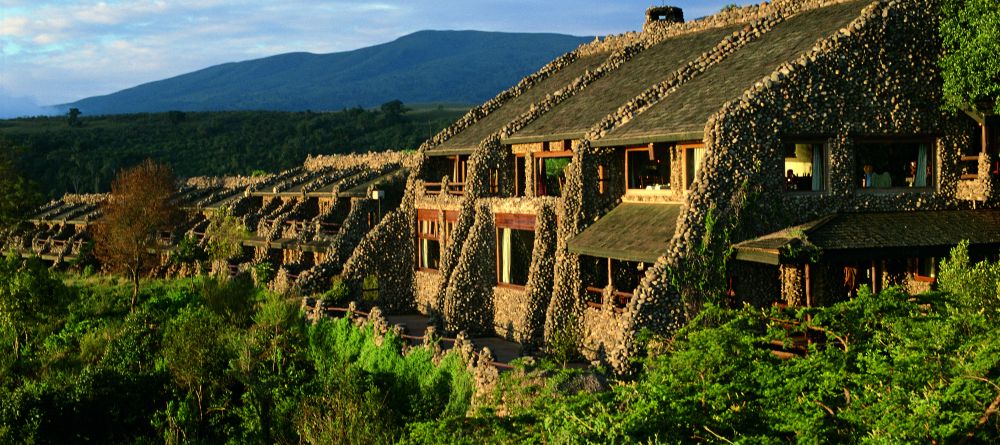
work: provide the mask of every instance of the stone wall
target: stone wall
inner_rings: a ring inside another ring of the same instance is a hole
[[[635,298],[637,325],[669,330],[676,322],[660,315],[677,306],[683,293],[686,298],[699,297],[671,287],[667,281],[671,269],[683,271],[705,234],[705,224],[709,209],[734,231],[737,241],[812,219],[819,215],[840,210],[910,210],[952,208],[965,205],[956,198],[959,150],[968,137],[955,117],[940,113],[940,81],[935,63],[940,45],[936,35],[935,2],[899,1],[876,1],[866,8],[858,19],[835,35],[819,42],[811,52],[781,66],[714,115],[705,127],[707,153],[678,226],[669,256],[655,264],[653,276],[647,275]],[[934,193],[858,192],[853,177],[853,148],[856,138],[871,135],[928,135],[939,135],[936,146],[937,174]],[[782,184],[781,145],[790,136],[828,134],[827,144],[831,151],[830,190],[818,197],[785,195]],[[733,195],[756,196],[755,203],[732,199]],[[822,95],[819,91],[835,91],[837,95]]]

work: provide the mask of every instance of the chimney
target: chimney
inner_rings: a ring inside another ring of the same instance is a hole
[[[646,20],[644,25],[644,29],[654,23],[662,22],[669,23],[684,23],[683,11],[682,8],[670,6],[654,6],[646,9]]]

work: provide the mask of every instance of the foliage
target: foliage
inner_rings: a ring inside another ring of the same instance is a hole
[[[249,232],[241,221],[232,214],[228,207],[223,207],[209,217],[209,224],[205,231],[208,257],[213,260],[227,260],[238,255],[242,252],[242,241],[249,236]]]
[[[159,250],[161,233],[170,229],[180,213],[172,198],[176,192],[176,184],[172,173],[168,167],[148,160],[138,165],[120,172],[113,183],[110,197],[101,204],[101,217],[95,226],[94,235],[97,256],[109,269],[124,272],[133,282],[133,296],[132,307],[135,307],[139,289],[139,277],[158,260],[149,252]]]
[[[940,33],[944,48],[944,53],[939,62],[944,82],[943,88],[946,105],[952,109],[956,109],[971,106],[982,112],[1000,113],[1000,60],[997,56],[1000,52],[1000,5],[994,0],[944,0],[941,6],[941,16]]]
[[[10,335],[0,339],[0,443],[303,443],[394,443],[407,423],[465,415],[472,392],[472,377],[456,354],[446,354],[437,364],[431,351],[419,347],[401,355],[401,340],[390,336],[383,341],[369,327],[360,329],[348,320],[325,320],[312,327],[305,325],[296,300],[255,288],[247,276],[222,281],[209,277],[168,281],[150,281],[141,288],[140,304],[130,312],[130,283],[107,277],[65,276],[66,286],[39,262],[11,256],[0,261],[0,291],[5,327],[18,326],[22,347],[15,353]]]
[[[995,319],[1000,319],[1000,262],[979,261],[975,263],[970,260],[968,248],[968,241],[964,241],[951,250],[949,258],[942,261],[940,265],[940,289],[952,295],[955,303],[967,310],[974,311],[981,310],[985,316]]]
[[[67,126],[65,117],[41,117],[0,120],[0,131],[13,143],[24,148],[12,158],[17,169],[28,179],[46,187],[42,192],[52,199],[67,192],[78,193],[107,192],[116,171],[149,158],[170,166],[177,175],[183,177],[232,175],[284,170],[301,164],[307,155],[355,153],[391,149],[413,149],[461,116],[466,108],[427,108],[407,111],[400,103],[400,110],[390,107],[389,111],[402,113],[388,120],[384,111],[355,108],[334,112],[184,112],[181,120],[176,114],[164,113],[79,117],[80,126]]]
[[[708,303],[693,321],[671,338],[658,340],[665,350],[646,359],[644,370],[631,381],[619,381],[609,392],[567,394],[551,383],[539,383],[539,374],[514,371],[503,375],[492,400],[473,418],[411,424],[403,443],[786,443],[992,443],[1000,433],[1000,327],[985,309],[981,295],[995,295],[1000,281],[988,269],[997,263],[969,264],[960,247],[941,271],[941,287],[952,291],[910,297],[894,287],[874,296],[864,288],[857,298],[822,308],[780,309],[724,308]],[[811,341],[807,355],[782,361],[766,347],[773,341],[789,342],[808,334]],[[549,381],[566,381],[569,377],[559,372],[548,376]]]
[[[351,290],[349,285],[340,277],[336,277],[331,280],[331,284],[329,288],[321,294],[320,299],[329,305],[346,304],[351,297]]]
[[[41,202],[41,196],[32,183],[22,176],[14,162],[17,157],[23,154],[23,150],[4,137],[0,137],[0,190],[4,191],[0,195],[0,230],[12,227]]]

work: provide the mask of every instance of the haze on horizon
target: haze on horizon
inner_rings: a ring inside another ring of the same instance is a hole
[[[553,1],[500,0],[483,2],[444,0],[314,2],[303,0],[268,1],[228,0],[140,0],[134,1],[0,0],[0,118],[51,113],[44,105],[54,105],[105,94],[219,64],[259,58],[289,52],[327,53],[345,51],[383,43],[413,32],[428,29],[461,29],[515,32],[548,32],[575,35],[606,35],[641,29],[644,9],[662,0],[606,2],[601,0]],[[718,12],[724,5],[756,3],[743,0],[678,0],[665,3],[683,8],[687,20]]]

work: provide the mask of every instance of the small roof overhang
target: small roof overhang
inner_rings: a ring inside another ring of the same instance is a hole
[[[568,241],[568,249],[575,254],[622,260],[652,263],[666,253],[675,231],[678,217],[680,213],[681,204],[622,203],[581,233]]]
[[[968,240],[972,251],[992,252],[1000,247],[1000,210],[967,210],[958,210],[837,213],[806,223],[736,244],[734,248],[736,260],[775,265],[815,262],[820,259],[855,260],[874,258],[898,258],[948,255],[949,250],[964,240]]]
[[[586,136],[586,132],[575,131],[577,132],[558,133],[543,135],[528,135],[520,136],[515,133],[515,134],[509,137],[501,139],[501,143],[505,145],[521,144],[543,142],[570,140],[576,140],[581,139]]]
[[[430,157],[443,156],[466,155],[470,155],[479,147],[449,147],[433,148],[427,149],[424,153],[425,155]]]
[[[592,142],[590,146],[597,147],[606,147],[632,145],[642,145],[650,143],[678,142],[693,141],[700,141],[704,139],[704,131],[689,131],[687,132],[660,133],[644,135],[616,137],[613,133]]]

